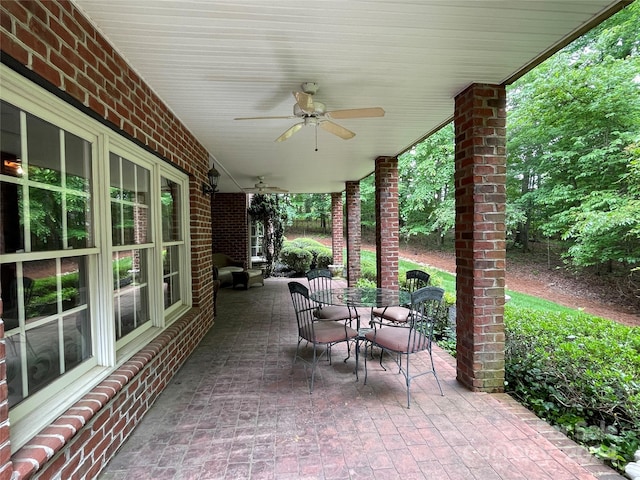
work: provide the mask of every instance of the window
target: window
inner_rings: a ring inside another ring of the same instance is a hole
[[[3,101],[0,106],[2,118],[0,143],[2,155],[2,166],[0,180],[0,252],[3,257],[0,267],[0,276],[6,339],[7,375],[10,408],[42,389],[92,356],[92,333],[89,322],[91,311],[88,289],[90,248],[93,242],[91,196],[92,154],[89,142],[25,112]]]
[[[135,330],[147,325],[150,321],[149,300],[149,277],[150,261],[148,253],[153,247],[149,230],[151,226],[150,203],[151,198],[150,185],[150,171],[118,155],[110,153],[110,196],[111,206],[113,258],[112,264],[114,289],[114,315],[116,339],[119,340]]]
[[[184,240],[182,236],[181,193],[181,186],[167,178],[161,176],[162,237],[163,277],[163,288],[164,308],[167,309],[179,303],[182,297],[181,286],[181,258],[184,254]]]
[[[263,244],[264,234],[264,225],[260,221],[251,220],[251,256],[252,262],[259,262],[264,260]]]
[[[7,378],[8,382],[12,449],[18,449],[35,433],[103,379],[116,367],[191,306],[191,289],[188,208],[189,181],[186,175],[1,65],[0,108],[0,282],[1,316],[5,325]]]

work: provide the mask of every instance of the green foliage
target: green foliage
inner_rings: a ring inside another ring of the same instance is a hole
[[[417,145],[410,151],[400,156],[398,160],[399,188],[400,234],[406,238],[420,234],[425,235],[436,233],[443,244],[445,234],[454,227],[455,221],[454,156],[454,139],[453,124],[450,123]]]
[[[37,279],[33,281],[29,304],[25,305],[27,318],[54,313],[55,313],[58,300],[57,281],[57,276],[53,275],[51,276]],[[60,297],[63,302],[76,300],[79,293],[78,288],[79,276],[77,272],[73,272],[60,277],[61,286]]]
[[[287,251],[284,256],[281,252],[280,258],[283,264],[297,272],[302,273],[315,268],[327,268],[333,261],[332,251],[321,243],[313,239],[304,237],[300,237],[289,241],[285,241],[283,245],[283,251],[292,247],[306,251],[311,255],[311,262],[309,266],[306,270],[298,270],[300,264],[296,262],[296,267],[288,262],[290,253]]]
[[[566,260],[577,267],[619,262],[626,270],[640,264],[640,196],[638,190],[637,163],[640,126],[640,86],[638,74],[640,70],[640,35],[637,27],[640,20],[640,5],[635,2],[591,32],[574,42],[520,79],[509,89],[508,174],[507,190],[509,211],[516,214],[517,223],[507,223],[509,230],[532,236],[541,235],[562,238],[568,242]]]
[[[333,255],[330,249],[325,248],[320,250],[315,254],[316,266],[318,268],[326,269],[328,266],[333,264]]]
[[[311,252],[302,248],[296,246],[287,242],[280,251],[280,259],[283,264],[295,272],[301,274],[310,270],[313,259],[313,256]]]
[[[281,201],[281,196],[273,194],[253,194],[248,212],[251,215],[252,221],[261,222],[264,227],[263,250],[266,259],[265,272],[265,276],[268,278],[273,270],[275,260],[279,257],[284,239],[284,226],[287,220],[287,197],[283,197],[284,201]]]
[[[631,328],[519,292],[507,291],[511,298],[505,308],[506,358],[507,389],[540,417],[556,425],[577,442],[589,447],[592,453],[620,470],[631,458],[640,445],[640,381],[640,328]],[[434,337],[439,346],[455,356],[456,351],[455,327],[448,319],[448,309],[456,304],[454,275],[401,259],[399,267],[401,284],[407,270],[418,268],[431,273],[431,284],[445,288],[445,309],[434,327]],[[375,253],[362,250],[363,265],[375,273]],[[358,286],[375,286],[375,280],[364,278],[358,282]]]
[[[296,221],[319,221],[320,231],[325,232],[330,230],[331,208],[331,195],[325,194],[293,194],[289,196],[290,198],[290,204],[292,208],[293,217]]]
[[[560,427],[575,440],[590,447],[592,452],[619,469],[632,459],[633,454],[640,445],[640,433],[637,428],[640,422],[640,330],[579,312],[569,313],[544,312],[515,308],[505,307],[506,356],[505,360],[508,389],[539,416]]]

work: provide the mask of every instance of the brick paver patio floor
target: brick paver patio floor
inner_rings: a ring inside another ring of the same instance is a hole
[[[368,384],[355,380],[353,357],[345,363],[346,345],[333,347],[332,364],[322,361],[317,369],[314,393],[309,395],[307,377],[311,374],[300,361],[291,369],[297,340],[296,323],[286,279],[269,278],[263,286],[253,286],[249,291],[224,289],[219,292],[216,323],[102,474],[101,480],[188,479],[480,479],[618,479],[622,478],[553,428],[542,422],[507,395],[473,393],[456,383],[455,360],[441,350],[434,349],[436,367],[445,395],[441,397],[431,374],[412,381],[412,408],[406,409],[406,391],[402,376],[393,367],[384,372],[377,362],[369,362]]]

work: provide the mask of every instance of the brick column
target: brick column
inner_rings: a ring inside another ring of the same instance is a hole
[[[390,288],[397,289],[399,285],[398,280],[399,230],[398,189],[398,157],[378,157],[375,162],[375,198],[376,232],[377,285],[381,288]]]
[[[235,260],[242,260],[247,267],[250,261],[249,254],[249,247],[250,235],[248,224],[248,196],[243,193],[217,193],[211,201],[212,235],[212,249],[214,253],[225,253]]]
[[[457,284],[457,378],[463,384],[474,391],[499,392],[504,391],[504,326],[505,248],[506,156],[506,95],[504,86],[473,84],[455,98],[455,142],[456,231],[455,235]]]
[[[360,186],[358,181],[347,181],[346,185],[347,225],[347,281],[349,286],[355,286],[361,275],[361,259],[360,255],[361,247],[361,216],[360,193]]]
[[[338,265],[343,265],[344,232],[343,219],[343,207],[342,192],[335,192],[331,194],[332,230],[332,246],[333,264]]]

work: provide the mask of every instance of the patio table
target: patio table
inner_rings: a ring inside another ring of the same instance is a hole
[[[330,305],[344,306],[355,309],[358,307],[370,308],[371,312],[375,308],[387,308],[393,306],[405,306],[411,304],[411,294],[407,291],[385,288],[359,287],[342,287],[316,291],[310,294],[311,299],[321,304]],[[356,316],[358,336],[356,338],[356,346],[355,350],[356,364],[355,373],[358,380],[358,370],[359,348],[360,341],[364,340],[366,334],[372,329],[363,327],[360,325],[360,316]]]

